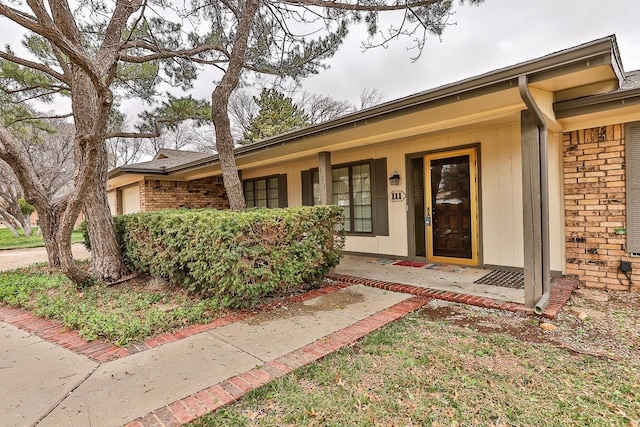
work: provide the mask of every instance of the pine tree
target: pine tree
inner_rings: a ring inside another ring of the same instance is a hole
[[[249,123],[249,127],[244,133],[241,143],[245,144],[258,141],[309,125],[309,119],[302,109],[297,106],[290,97],[287,97],[282,93],[275,89],[263,89],[259,97],[254,97],[254,100],[259,108],[259,113],[255,116],[250,118]]]

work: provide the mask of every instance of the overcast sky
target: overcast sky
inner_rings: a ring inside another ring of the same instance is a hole
[[[413,53],[406,51],[406,44],[394,43],[388,48],[360,53],[358,37],[352,37],[334,59],[330,70],[306,80],[305,86],[308,90],[356,100],[363,87],[377,88],[387,95],[386,100],[391,100],[542,56],[616,33],[625,71],[640,69],[640,0],[486,0],[481,6],[455,6],[456,13],[452,20],[456,23],[445,30],[441,41],[434,37],[429,40],[420,59],[413,64],[410,59]]]
[[[532,59],[612,34],[616,34],[625,71],[640,69],[640,0],[487,0],[480,6],[460,6],[456,0],[455,14],[451,21],[456,23],[446,29],[441,40],[433,36],[425,46],[422,57],[414,63],[410,58],[416,53],[407,51],[408,41],[393,43],[386,49],[380,48],[362,53],[359,47],[365,33],[356,28],[330,63],[331,68],[303,81],[304,89],[315,93],[328,94],[340,99],[348,99],[355,102],[363,88],[375,88],[384,93],[387,101]],[[0,22],[0,41],[17,45],[20,33],[3,18]],[[205,79],[196,85],[194,97],[209,98],[212,84]]]

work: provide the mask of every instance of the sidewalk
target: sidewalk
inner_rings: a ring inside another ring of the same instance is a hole
[[[177,332],[165,338],[139,345],[137,353],[129,355],[124,350],[117,359],[101,363],[99,354],[92,350],[92,358],[43,340],[42,336],[65,343],[74,340],[65,338],[57,339],[52,333],[64,337],[69,334],[51,322],[38,319],[26,313],[5,312],[0,318],[20,325],[35,335],[0,320],[0,384],[0,418],[2,425],[15,426],[33,425],[44,426],[109,426],[180,425],[236,399],[253,389],[349,344],[378,328],[427,303],[429,299],[358,285],[339,285],[316,292],[321,295],[269,312],[262,313],[199,333]],[[113,354],[112,346],[104,343],[102,352]]]
[[[98,341],[87,343],[75,332],[62,329],[58,323],[38,318],[21,310],[0,306],[0,400],[0,426],[178,426],[236,400],[249,391],[350,344],[388,323],[397,319],[437,298],[484,307],[529,312],[522,304],[494,298],[503,295],[491,289],[470,288],[476,295],[465,293],[467,283],[481,272],[469,271],[452,272],[430,271],[408,267],[381,265],[347,257],[345,263],[329,276],[336,284],[287,299],[286,306],[257,313],[243,312],[219,319],[207,325],[195,325],[124,348]],[[572,278],[554,281],[547,317],[554,317],[576,287]],[[388,283],[371,277],[396,278]],[[0,270],[7,268],[0,257]]]
[[[47,253],[44,247],[40,247],[38,248],[4,250],[0,251],[0,271],[24,267],[35,263],[48,261]],[[80,260],[90,258],[90,252],[86,249],[82,243],[77,243],[72,245],[72,251],[74,258]]]

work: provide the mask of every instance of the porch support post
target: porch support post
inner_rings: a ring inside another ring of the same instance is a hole
[[[319,152],[319,173],[320,205],[328,205],[332,203],[332,177],[331,156],[331,152]]]
[[[521,114],[521,132],[523,195],[523,225],[525,296],[525,307],[533,308],[542,295],[543,289],[542,222],[540,151],[540,135],[534,115],[525,109]]]
[[[116,212],[111,215],[122,215],[123,213],[122,188],[117,188],[115,191],[116,199],[115,206]]]

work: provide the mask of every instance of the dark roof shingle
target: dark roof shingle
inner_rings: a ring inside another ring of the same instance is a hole
[[[166,149],[160,149],[153,160],[129,165],[125,165],[115,169],[110,172],[110,176],[116,175],[123,172],[136,173],[136,172],[157,173],[165,173],[167,169],[179,167],[213,156],[211,153]]]

